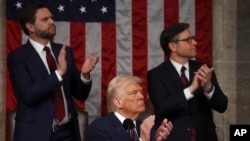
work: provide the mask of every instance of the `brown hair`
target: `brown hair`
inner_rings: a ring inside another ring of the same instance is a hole
[[[48,8],[42,3],[37,3],[33,4],[29,6],[25,9],[22,12],[19,18],[19,21],[23,30],[26,35],[29,35],[29,32],[27,28],[26,27],[26,23],[29,23],[34,24],[34,23],[36,19],[35,15],[36,15],[37,10],[43,8]]]

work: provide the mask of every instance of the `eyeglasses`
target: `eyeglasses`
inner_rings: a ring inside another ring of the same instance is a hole
[[[182,41],[190,43],[193,41],[191,40],[195,40],[195,36],[190,36],[192,37],[188,37],[184,39],[174,40],[171,42],[177,42]]]

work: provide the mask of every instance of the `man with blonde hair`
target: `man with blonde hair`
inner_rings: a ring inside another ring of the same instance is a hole
[[[165,118],[157,130],[153,127],[154,125],[155,116],[151,115],[144,120],[143,122],[138,120],[140,114],[145,111],[145,107],[144,98],[141,85],[142,81],[139,77],[128,75],[119,75],[112,79],[108,85],[107,94],[107,103],[109,113],[105,116],[97,119],[92,122],[87,129],[87,140],[96,141],[148,141],[153,140],[158,141],[162,141],[166,139],[169,135],[173,127],[171,122],[166,119]]]

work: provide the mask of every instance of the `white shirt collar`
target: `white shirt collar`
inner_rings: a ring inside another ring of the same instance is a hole
[[[189,67],[188,62],[183,65],[182,65],[171,59],[170,60],[171,62],[177,71],[179,75],[181,74],[181,70],[182,66],[185,66],[186,70],[186,72],[190,72],[189,71]],[[188,74],[189,73],[187,73],[187,74]]]
[[[39,54],[42,53],[44,47],[45,46],[41,44],[33,40],[34,39],[29,38],[29,40],[31,44],[34,48]],[[50,41],[46,46],[50,48],[51,51],[51,46]]]
[[[114,114],[119,120],[122,124],[123,124],[123,123],[126,118],[119,113],[118,112],[114,112]],[[133,121],[135,125],[136,127],[136,121]]]

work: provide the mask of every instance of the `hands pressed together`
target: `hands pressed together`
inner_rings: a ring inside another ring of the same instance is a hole
[[[89,79],[90,77],[90,72],[94,69],[96,65],[99,61],[99,57],[95,57],[93,52],[91,52],[86,59],[83,64],[81,70],[81,74],[85,79]],[[63,46],[61,50],[60,51],[58,58],[58,69],[57,69],[59,74],[62,76],[67,70],[66,52],[66,46],[64,43]]]
[[[205,64],[203,65],[199,68],[197,72],[195,72],[195,75],[193,80],[192,83],[189,88],[191,93],[198,89],[200,87],[201,87],[205,90],[206,90],[212,85],[211,80],[212,74],[214,70],[214,67],[210,68]]]

